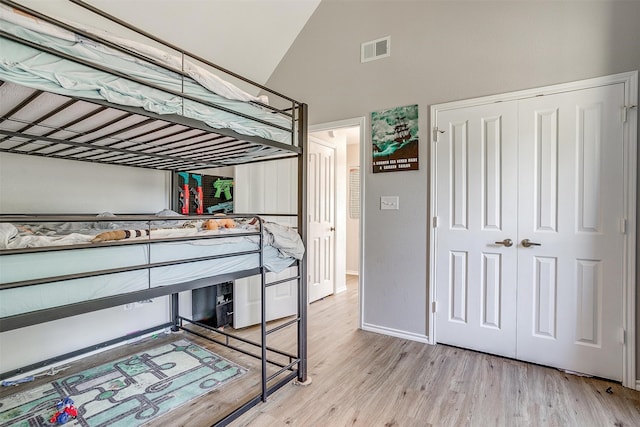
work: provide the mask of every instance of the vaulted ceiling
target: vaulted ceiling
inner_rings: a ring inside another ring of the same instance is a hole
[[[162,39],[194,53],[232,71],[262,84],[266,82],[318,5],[321,0],[84,0],[90,4]],[[86,10],[66,0],[15,0],[20,4],[45,13],[107,30],[122,35],[122,29],[108,25],[103,21],[94,19]]]

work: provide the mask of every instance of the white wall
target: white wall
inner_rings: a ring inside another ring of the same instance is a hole
[[[369,116],[371,112],[397,106],[419,104],[420,114],[420,171],[372,174],[370,161],[361,166],[365,186],[364,229],[365,249],[363,286],[364,298],[363,315],[365,324],[416,339],[425,338],[427,333],[428,222],[429,106],[438,103],[512,91],[640,69],[640,1],[407,1],[399,0],[363,2],[332,0],[322,2],[268,82],[269,86],[309,104],[309,124],[325,123],[350,117]],[[384,37],[391,36],[391,57],[360,64],[360,43]],[[397,195],[400,199],[400,211],[380,211],[379,202],[382,195]],[[365,159],[371,159],[370,142],[362,147]],[[366,140],[370,141],[370,132],[367,128]],[[637,330],[640,335],[640,317]]]
[[[262,214],[297,214],[297,194],[298,190],[297,179],[297,158],[290,158],[273,161],[236,166],[234,174],[236,178],[235,184],[234,200],[237,213]],[[288,217],[265,217],[265,219],[297,227],[297,217]]]
[[[81,213],[92,214],[105,212],[122,213],[155,213],[169,206],[168,190],[170,183],[170,175],[166,172],[118,166],[102,165],[93,163],[54,159],[5,153],[0,153],[0,214]]]
[[[170,175],[166,172],[29,156],[0,153],[0,214],[76,213],[93,214],[104,212],[121,213],[154,213],[169,207]],[[168,297],[155,298],[152,303],[140,305],[132,309],[117,307],[7,332],[0,334],[0,373],[148,328],[169,321]],[[183,308],[190,313],[190,304]]]
[[[292,158],[274,161],[236,166],[235,171],[234,207],[236,213],[269,214],[296,214],[298,197],[297,166],[297,158]],[[261,321],[261,278],[256,276],[234,280],[234,289],[233,310],[234,314],[233,325],[237,329],[257,324]],[[296,314],[298,310],[297,291],[297,281],[290,281],[266,288],[266,319],[271,320]],[[290,267],[279,273],[267,272],[267,281],[275,281],[297,275],[297,267]],[[282,216],[278,217],[264,216],[265,220],[272,221],[291,226],[297,226],[298,216]]]
[[[235,167],[230,166],[228,167],[224,167],[204,169],[193,171],[191,172],[215,176],[230,177],[235,177]]]

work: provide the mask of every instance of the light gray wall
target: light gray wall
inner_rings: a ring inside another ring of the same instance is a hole
[[[420,171],[372,175],[370,162],[361,166],[365,186],[364,323],[419,336],[427,334],[428,186],[428,107],[433,104],[589,78],[640,69],[640,1],[371,1],[323,0],[269,81],[268,86],[308,103],[310,125],[361,116],[391,107],[417,103],[420,107]],[[391,35],[391,58],[360,64],[360,43]],[[379,211],[379,198],[383,195],[399,195],[400,211]],[[370,144],[364,144],[365,158],[370,159]]]

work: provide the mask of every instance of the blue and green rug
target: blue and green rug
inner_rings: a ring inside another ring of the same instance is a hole
[[[246,373],[247,370],[217,355],[186,340],[178,340],[137,354],[133,356],[86,370],[29,390],[21,391],[16,386],[16,393],[0,400],[0,426],[22,426],[26,427],[50,425],[49,419],[56,411],[55,404],[62,398],[70,396],[78,410],[78,418],[65,424],[69,426],[139,426]]]

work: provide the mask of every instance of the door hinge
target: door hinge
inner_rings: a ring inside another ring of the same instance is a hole
[[[626,234],[627,232],[627,220],[624,218],[623,217],[620,221],[620,230],[621,234]]]
[[[620,342],[622,345],[626,344],[626,331],[625,329],[621,327],[619,331],[619,338]]]
[[[437,143],[438,142],[438,138],[439,134],[446,132],[443,130],[439,130],[439,128],[437,126],[433,128],[433,141]]]
[[[437,311],[437,303],[438,302],[434,301],[432,303],[432,313],[436,313]]]
[[[638,108],[637,107],[637,105],[632,105],[628,106],[623,106],[622,109],[622,122],[625,123],[627,123],[629,110]]]
[[[432,219],[432,226],[433,228],[437,228],[438,226],[438,217],[436,216],[435,215]]]

